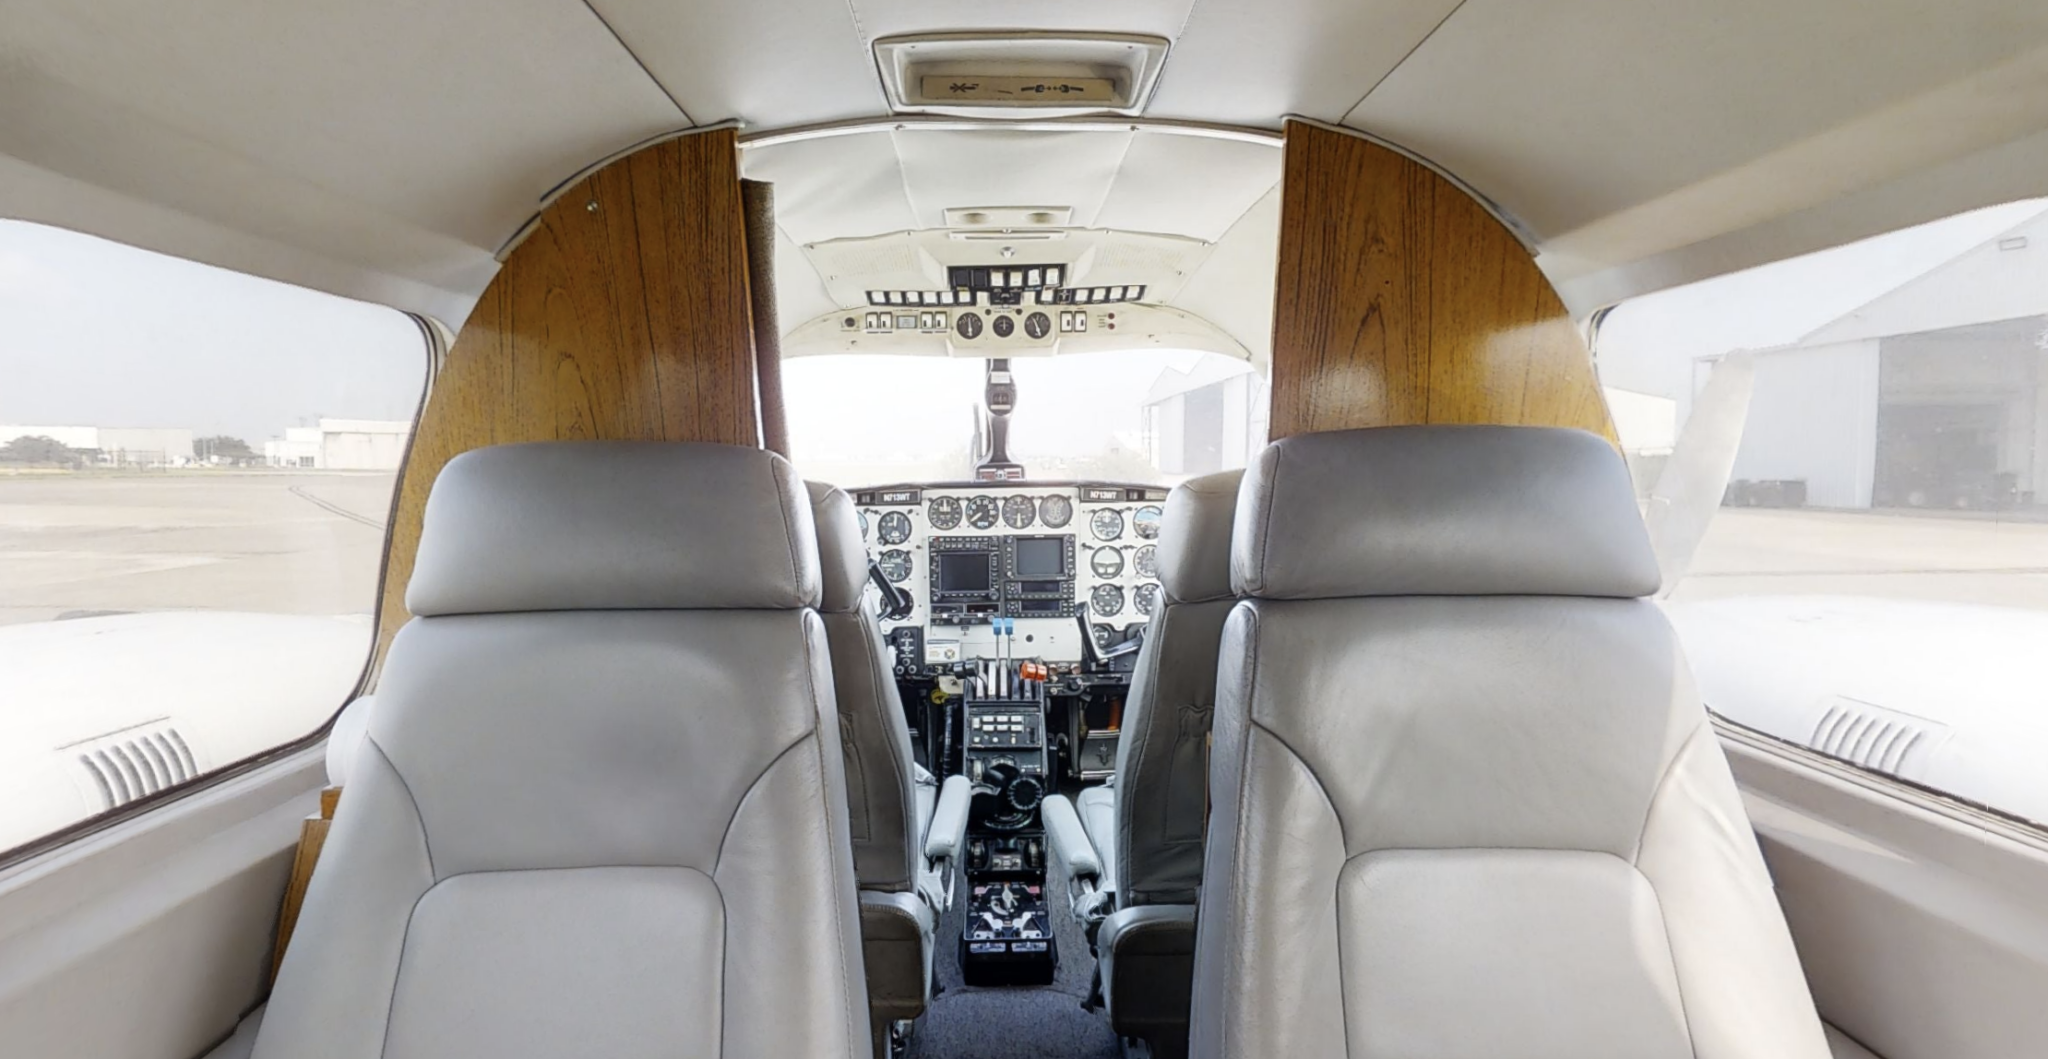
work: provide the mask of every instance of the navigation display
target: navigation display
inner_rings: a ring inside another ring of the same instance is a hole
[[[937,590],[942,593],[989,593],[992,589],[990,557],[988,552],[969,552],[943,553],[936,554]]]
[[[1066,546],[1062,539],[1055,537],[1019,538],[1014,543],[1014,575],[1019,578],[1059,579],[1068,576],[1066,565]]]

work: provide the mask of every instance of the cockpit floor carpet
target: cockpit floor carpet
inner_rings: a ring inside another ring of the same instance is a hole
[[[1061,959],[1054,983],[1035,987],[973,987],[963,983],[956,950],[963,926],[965,898],[956,892],[951,910],[942,918],[935,961],[942,990],[915,1028],[908,1050],[908,1059],[1118,1059],[1119,1044],[1104,1012],[1083,1007],[1093,984],[1094,961],[1083,930],[1065,900],[1064,887],[1054,883],[1053,918]],[[1048,879],[1065,879],[1063,864],[1055,863]]]

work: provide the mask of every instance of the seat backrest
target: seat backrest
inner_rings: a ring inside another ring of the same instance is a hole
[[[720,445],[580,442],[505,446],[468,452],[447,463],[433,486],[406,604],[416,617],[397,634],[385,663],[376,702],[256,1043],[257,1059],[355,1059],[472,1055],[516,1058],[570,1055],[864,1056],[870,1048],[838,743],[810,507],[795,471],[772,453]]]
[[[1824,1059],[1827,1049],[1779,906],[1719,744],[1653,593],[1659,574],[1621,457],[1592,434],[1545,428],[1413,427],[1295,436],[1269,447],[1245,474],[1233,542],[1233,582],[1241,597],[1224,630],[1214,748],[1215,805],[1198,924],[1192,1051],[1198,1056],[1470,1055]]]
[[[1161,590],[1159,607],[1151,619],[1126,701],[1117,755],[1115,884],[1120,905],[1193,903],[1201,881],[1204,827],[1206,822],[1208,745],[1215,695],[1215,673],[1222,626],[1236,599],[1231,589],[1229,547],[1241,469],[1191,479],[1169,492],[1156,549]]]
[[[920,871],[921,836],[916,834],[915,761],[908,726],[893,674],[893,659],[875,614],[864,598],[868,572],[867,552],[853,501],[842,489],[821,483],[807,483],[818,535],[823,585],[821,614],[827,633],[837,692],[837,712],[848,792],[849,824],[856,876],[862,890],[912,892]]]

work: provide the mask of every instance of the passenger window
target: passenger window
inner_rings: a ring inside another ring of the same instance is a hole
[[[397,311],[189,262],[46,226],[0,220],[0,851],[24,844],[311,733],[353,693],[368,658],[388,511],[422,393],[428,359],[419,325]]]
[[[1703,540],[1666,602],[1710,707],[1735,722],[1872,770],[2029,820],[2048,819],[2048,672],[2039,661],[2048,638],[2048,199],[1997,207],[1622,303],[1600,321],[1596,346],[1603,383],[1627,392],[1616,405],[1617,421],[1645,495],[1672,454],[1673,439],[1720,389],[1707,386],[1734,351],[1751,350],[1752,391],[1723,496],[1694,499],[1714,511]]]

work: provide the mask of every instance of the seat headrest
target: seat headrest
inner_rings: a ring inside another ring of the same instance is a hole
[[[1163,513],[1161,532],[1156,552],[1159,578],[1168,598],[1176,602],[1202,602],[1232,597],[1230,547],[1238,492],[1243,473],[1241,468],[1187,480],[1170,492]]]
[[[1557,428],[1482,426],[1417,426],[1367,429],[1295,436],[1270,445],[1243,477],[1232,554],[1232,581],[1239,594],[1271,600],[1389,596],[1529,595],[1642,597],[1658,590],[1659,571],[1623,460],[1605,440],[1587,432]]]
[[[580,441],[504,445],[468,451],[448,462],[431,487],[407,607],[420,616],[566,610],[796,609],[818,604],[819,571],[811,509],[801,481],[787,460],[765,450],[707,443]]]
[[[807,482],[817,534],[822,582],[822,601],[819,609],[830,614],[856,611],[862,600],[868,574],[868,558],[859,523],[859,516],[852,498],[842,489],[825,483]]]

